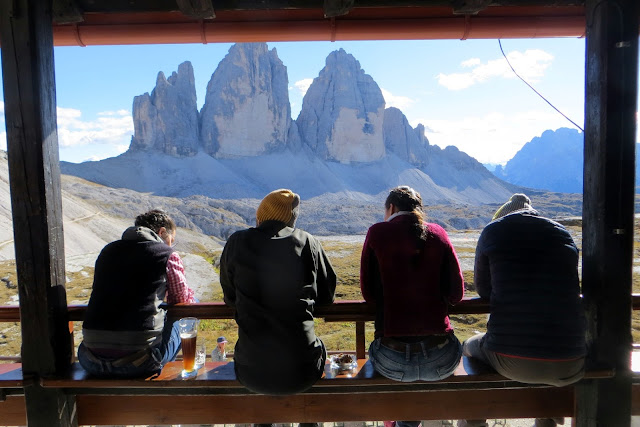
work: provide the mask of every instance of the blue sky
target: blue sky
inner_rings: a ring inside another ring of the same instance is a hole
[[[505,163],[527,142],[544,131],[573,125],[553,110],[513,74],[502,57],[497,40],[438,41],[306,42],[268,43],[270,48],[276,48],[280,58],[287,67],[293,119],[297,118],[304,92],[313,78],[317,76],[330,52],[342,48],[357,59],[366,73],[372,76],[383,92],[387,105],[400,108],[413,126],[423,122],[430,142],[442,147],[454,145],[484,163]],[[198,105],[202,106],[208,81],[221,59],[227,54],[230,44],[202,45],[91,46],[55,48],[60,159],[75,162],[114,156],[127,150],[133,131],[131,113],[133,97],[153,90],[159,70],[169,76],[182,61],[190,60],[194,68]],[[584,39],[556,39],[504,39],[501,44],[516,70],[572,120],[583,126],[584,104]],[[0,148],[7,149],[3,113],[0,119]]]

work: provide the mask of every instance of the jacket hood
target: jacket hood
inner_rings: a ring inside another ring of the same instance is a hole
[[[126,229],[122,236],[122,240],[143,242],[141,241],[154,241],[164,243],[164,241],[152,230],[146,227],[140,226],[134,226]]]

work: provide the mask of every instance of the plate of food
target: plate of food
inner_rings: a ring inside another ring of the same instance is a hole
[[[353,369],[357,367],[357,359],[355,355],[346,353],[341,353],[330,356],[331,368],[336,369],[340,371],[344,371]]]

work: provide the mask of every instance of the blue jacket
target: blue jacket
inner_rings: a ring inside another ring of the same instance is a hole
[[[488,224],[482,232],[477,245],[474,274],[475,285],[481,297],[490,301],[490,314],[485,341],[487,349],[501,354],[544,359],[570,359],[586,355],[585,318],[581,300],[578,273],[578,250],[571,236],[563,226],[549,219],[539,216],[533,211],[520,211],[505,216]]]

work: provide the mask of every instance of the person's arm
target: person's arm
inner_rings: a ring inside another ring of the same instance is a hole
[[[233,239],[233,234],[228,240],[223,250],[220,261],[220,281],[224,296],[224,302],[231,307],[235,307],[236,295],[235,286],[233,282],[233,267],[231,264],[230,254],[232,253]]]
[[[375,255],[373,249],[370,245],[370,234],[368,232],[364,242],[361,258],[360,271],[360,282],[362,295],[365,301],[370,302],[375,302],[373,278],[371,272],[372,266],[372,257],[375,265]]]
[[[474,269],[474,285],[478,294],[479,294],[481,298],[489,300],[491,293],[491,278],[489,260],[484,250],[486,235],[484,230],[479,239],[476,247]]]
[[[328,305],[333,303],[335,298],[335,290],[337,280],[335,272],[330,261],[322,247],[319,241],[317,241],[318,254],[317,252],[318,260],[318,265],[316,281],[318,295],[316,303],[320,305]]]
[[[177,252],[173,252],[168,259],[166,267],[167,279],[167,304],[186,303],[193,303],[197,302],[194,295],[194,292],[187,284],[184,267],[181,259]]]

